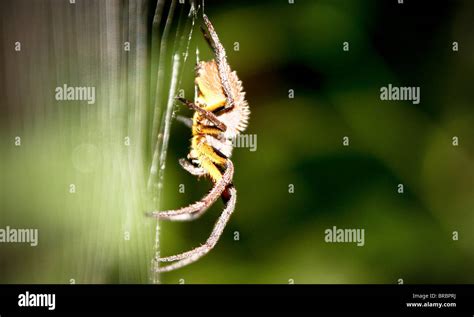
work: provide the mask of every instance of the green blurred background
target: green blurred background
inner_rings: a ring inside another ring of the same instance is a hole
[[[426,1],[322,1],[214,1],[206,1],[205,8],[227,50],[229,62],[243,81],[252,113],[247,133],[257,135],[257,151],[236,147],[233,158],[238,199],[235,213],[216,248],[203,259],[183,269],[160,275],[161,283],[377,283],[474,283],[474,244],[474,118],[472,85],[474,72],[473,1],[453,1],[437,4]],[[189,3],[165,1],[157,37],[151,29],[157,1],[47,1],[9,0],[0,4],[1,180],[0,228],[39,228],[39,245],[0,243],[0,283],[149,283],[156,222],[144,216],[158,193],[146,189],[154,142],[153,113],[155,102],[164,110],[169,88],[160,90],[156,99],[156,81],[168,88],[171,78],[171,55],[179,50],[176,35],[189,25]],[[178,115],[192,115],[183,106],[175,105],[160,206],[164,209],[180,207],[201,198],[211,187],[209,180],[198,180],[180,168],[177,159],[186,156],[189,146],[190,130],[174,119]],[[160,223],[160,249],[163,256],[188,250],[204,242],[224,205],[219,201],[201,219],[187,223]],[[192,99],[196,46],[202,60],[213,57],[196,25],[189,47],[189,55],[180,72],[180,86],[187,98]],[[96,104],[89,105],[82,101],[55,101],[54,88],[61,85],[96,86]],[[379,100],[380,86],[420,86],[421,104]],[[325,243],[324,231],[331,227],[365,229],[365,245]],[[158,59],[167,18],[171,24],[163,65]],[[123,50],[125,41],[132,43],[130,51]],[[16,41],[21,41],[21,51],[14,51]],[[404,184],[404,193],[397,193],[398,184]],[[349,146],[342,146],[344,136],[349,137]],[[459,146],[451,144],[454,136],[459,138]],[[453,42],[459,42],[459,51],[453,51]],[[157,73],[159,66],[163,70],[161,82]],[[350,51],[342,50],[347,40]],[[14,145],[19,135],[22,146]],[[184,184],[185,192],[179,193],[180,184]],[[199,10],[197,24],[203,22]],[[290,88],[295,98],[288,98]]]

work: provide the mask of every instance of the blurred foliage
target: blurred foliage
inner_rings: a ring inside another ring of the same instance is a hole
[[[233,155],[238,196],[236,211],[217,247],[202,260],[178,271],[162,274],[163,283],[243,283],[318,283],[396,283],[401,277],[405,283],[473,283],[474,247],[474,184],[473,93],[470,86],[474,68],[471,12],[474,8],[471,1],[453,1],[443,6],[391,1],[297,1],[292,5],[284,1],[206,1],[205,9],[227,50],[229,61],[243,82],[252,111],[248,134],[257,134],[257,151],[237,147]],[[127,97],[127,91],[136,97],[139,81],[132,81],[120,68],[114,76],[88,75],[108,59],[87,53],[101,47],[101,42],[82,47],[75,66],[68,61],[74,49],[65,52],[40,42],[37,47],[49,47],[54,51],[43,68],[32,54],[28,63],[5,69],[5,77],[17,79],[1,86],[6,96],[1,128],[2,178],[0,226],[40,228],[40,246],[33,248],[23,245],[0,245],[1,282],[67,282],[74,277],[78,283],[146,282],[151,251],[154,223],[143,216],[148,193],[145,188],[150,157],[149,121],[152,108]],[[197,200],[212,186],[208,180],[198,180],[181,169],[177,160],[188,153],[190,130],[175,120],[172,129],[165,177],[163,209],[179,207]],[[202,219],[187,223],[161,223],[161,255],[185,251],[204,242],[224,205],[218,201]],[[47,78],[58,78],[61,71],[78,80],[94,79],[102,94],[96,105],[56,105],[50,92],[58,84]],[[421,87],[421,103],[415,106],[409,102],[382,102],[379,97],[380,87],[388,84]],[[325,228],[365,228],[365,246],[324,242]],[[187,98],[192,98],[195,55],[191,54],[185,66],[181,85]],[[96,13],[77,42],[104,39],[105,34],[94,34],[99,19]],[[199,46],[201,60],[213,56],[198,30],[191,41],[191,53]],[[54,28],[57,36],[79,36],[79,21],[67,29]],[[13,43],[12,28],[4,28],[2,43]],[[46,17],[57,18],[54,10],[37,17],[38,23],[46,23]],[[123,147],[123,136],[133,133],[132,147]],[[17,35],[33,31],[44,37],[47,27],[39,30],[16,30]],[[22,57],[4,53],[3,59],[20,63]],[[19,9],[8,22],[22,21],[24,14]],[[68,193],[69,183],[76,183],[78,191],[74,196]],[[21,134],[22,147],[14,147],[12,139]],[[350,147],[342,146],[342,137],[350,136]],[[350,52],[341,50],[344,40],[350,43]],[[46,68],[63,62],[71,68]],[[459,41],[459,51],[452,52],[452,41]],[[452,136],[459,136],[459,147],[452,146]],[[403,194],[396,193],[398,183],[406,186]],[[288,89],[295,90],[295,99],[288,99]],[[132,238],[125,242],[123,235],[129,229]],[[175,114],[190,115],[182,106]],[[452,241],[453,231],[459,232],[459,241]],[[179,184],[185,184],[185,194],[178,192]],[[289,183],[295,186],[294,194],[288,192]],[[235,42],[239,42],[239,51],[233,50]],[[234,240],[234,232],[239,232],[239,241]]]

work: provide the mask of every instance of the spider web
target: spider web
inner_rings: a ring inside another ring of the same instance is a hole
[[[195,0],[191,0],[186,4],[173,0],[167,8],[165,0],[158,0],[155,11],[152,28],[151,55],[152,64],[157,66],[151,68],[151,76],[150,99],[153,106],[153,118],[151,132],[152,158],[147,186],[152,198],[150,204],[151,209],[159,210],[162,197],[162,193],[171,125],[175,114],[175,97],[183,75],[185,65],[188,58],[189,48],[196,21],[198,9]],[[159,263],[156,259],[160,257],[160,227],[158,219],[155,226],[154,247],[154,255],[151,261],[150,279],[153,284],[160,283],[160,277],[157,271]],[[172,34],[173,23],[177,24]],[[159,27],[164,24],[162,32]],[[177,23],[174,18],[178,16]]]

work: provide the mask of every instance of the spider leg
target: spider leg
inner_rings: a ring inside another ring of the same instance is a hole
[[[191,102],[183,98],[179,97],[175,98],[178,100],[190,108],[190,109],[195,111],[216,125],[216,127],[225,132],[227,127],[224,123],[219,120],[215,114],[202,108]]]
[[[184,169],[194,176],[203,176],[208,173],[201,167],[197,167],[195,166],[190,162],[186,159],[183,158],[179,159],[179,162],[183,169]]]
[[[220,135],[223,132],[217,128],[208,126],[198,125],[196,126],[198,133],[203,134],[211,135],[216,136]]]
[[[203,14],[204,22],[208,30],[209,34],[203,32],[205,38],[214,50],[215,55],[222,86],[224,91],[227,98],[226,103],[226,108],[231,108],[234,104],[234,100],[231,88],[229,82],[228,73],[229,75],[231,71],[228,64],[225,50],[219,39],[217,34],[212,24],[208,18],[207,15]]]
[[[213,163],[215,163],[221,166],[225,166],[226,162],[227,162],[227,158],[223,157],[218,154],[214,148],[206,143],[201,143],[197,145],[199,150],[198,151],[203,154],[202,155],[203,158],[207,158]]]
[[[204,27],[201,26],[200,28],[203,35],[206,41],[212,50],[215,51],[216,49],[210,36],[204,28]]]
[[[216,223],[211,234],[204,245],[202,245],[192,250],[172,256],[156,259],[160,262],[178,261],[169,265],[157,268],[157,272],[166,272],[183,267],[196,261],[207,254],[211,250],[214,248],[222,234],[226,225],[230,218],[235,208],[237,195],[236,190],[231,184],[227,189],[229,195],[229,199],[226,204],[226,206]]]
[[[226,170],[219,181],[216,182],[211,190],[205,197],[198,201],[186,207],[174,210],[160,211],[156,211],[147,213],[147,216],[153,217],[161,220],[184,221],[188,221],[193,220],[201,216],[221,195],[232,180],[234,170],[232,161],[227,159],[227,165]]]

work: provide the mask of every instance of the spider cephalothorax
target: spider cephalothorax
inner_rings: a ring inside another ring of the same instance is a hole
[[[232,139],[245,130],[250,113],[241,82],[238,78],[236,72],[231,70],[227,62],[225,50],[207,16],[203,15],[204,21],[209,33],[203,32],[204,36],[212,48],[215,54],[215,60],[199,62],[196,68],[196,77],[195,82],[198,92],[197,97],[193,103],[183,98],[177,98],[195,112],[192,119],[183,120],[192,128],[191,148],[187,158],[179,161],[182,167],[193,175],[209,177],[214,185],[210,192],[200,200],[186,207],[174,210],[152,212],[148,215],[164,220],[178,220],[183,221],[195,219],[201,215],[221,196],[226,205],[224,210],[216,223],[212,232],[206,243],[190,251],[176,255],[157,259],[161,262],[176,262],[167,266],[161,267],[157,271],[168,271],[182,267],[195,261],[206,254],[214,247],[222,233],[235,207],[236,199],[236,190],[232,183],[234,167],[230,159],[232,152]]]

